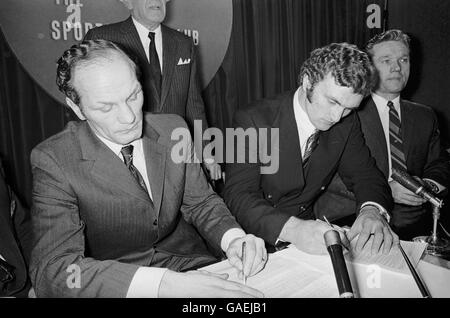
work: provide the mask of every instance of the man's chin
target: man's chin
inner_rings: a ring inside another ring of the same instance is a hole
[[[318,127],[316,128],[321,131],[326,131],[330,129],[334,124],[335,123],[324,123]]]
[[[125,145],[129,144],[135,141],[136,140],[141,138],[142,134],[142,127],[141,129],[132,131],[124,135],[120,136],[119,136],[118,140],[120,144]]]

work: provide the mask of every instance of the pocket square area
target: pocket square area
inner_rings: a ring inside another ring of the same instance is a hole
[[[190,58],[184,59],[180,58],[177,65],[183,65],[190,64],[191,60]]]

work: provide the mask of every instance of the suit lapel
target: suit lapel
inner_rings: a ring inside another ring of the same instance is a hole
[[[413,110],[410,105],[406,103],[402,100],[400,100],[401,120],[402,137],[403,151],[405,155],[406,161],[408,161],[410,146],[410,142],[414,137],[415,118],[417,117],[412,114]]]
[[[91,169],[91,173],[95,178],[102,179],[108,187],[115,188],[143,201],[150,202],[148,195],[139,185],[121,159],[115,154],[101,141],[94,134],[85,121],[80,128],[79,140],[82,153],[82,158],[87,161],[86,164],[92,163]]]
[[[382,124],[375,104],[372,98],[370,96],[366,102],[358,112],[364,136],[367,144],[371,150],[371,154],[375,159],[378,167],[387,178],[389,173],[389,157],[387,151],[387,143]]]
[[[165,174],[166,158],[166,148],[157,142],[159,138],[159,134],[149,125],[145,123],[143,142],[143,146],[146,164],[147,172],[151,189],[155,210],[156,214],[159,215],[163,195]]]
[[[300,142],[298,136],[298,131],[293,108],[293,101],[294,95],[290,94],[282,101],[279,122],[275,127],[279,127],[280,131],[279,133],[280,155],[280,169],[288,169],[286,176],[290,176],[299,185],[302,191],[305,183],[304,178],[301,157]]]
[[[307,185],[313,187],[308,187],[311,191],[315,191],[318,179],[322,183],[325,178],[336,165],[338,158],[340,158],[340,153],[342,152],[346,142],[343,138],[348,138],[348,131],[338,132],[334,126],[330,130],[321,132],[318,141],[318,145],[311,155],[307,166],[304,172]]]
[[[160,104],[162,109],[165,102],[166,97],[167,97],[174,72],[175,68],[177,64],[177,47],[178,45],[175,39],[169,35],[169,32],[165,26],[161,25],[162,38],[163,46],[163,79],[162,83],[161,96],[161,102]]]
[[[139,59],[145,61],[149,64],[148,59],[138,33],[130,16],[129,18],[122,23],[121,28],[122,35],[130,45],[130,47],[136,48],[135,52],[137,52],[138,56]]]

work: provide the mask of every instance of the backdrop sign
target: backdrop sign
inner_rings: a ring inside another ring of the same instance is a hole
[[[38,83],[56,99],[63,101],[63,96],[57,89],[55,82],[55,62],[62,52],[75,43],[82,40],[87,31],[93,27],[120,21],[125,19],[129,16],[129,12],[118,0],[0,0],[0,24],[7,40],[18,59],[25,68]],[[232,21],[232,0],[171,0],[167,5],[167,15],[165,23],[191,37],[198,48],[201,64],[201,77],[204,88],[208,84],[221,64],[227,50],[231,33]]]

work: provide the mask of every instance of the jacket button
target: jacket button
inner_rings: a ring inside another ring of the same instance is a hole
[[[156,219],[155,219],[153,223],[154,226],[157,226],[158,223]]]
[[[323,186],[319,189],[322,191],[326,190],[325,189],[325,186]]]
[[[300,208],[300,212],[304,212],[306,210],[304,206],[301,206]]]
[[[267,197],[268,199],[272,199],[272,195],[270,194],[268,194]]]

